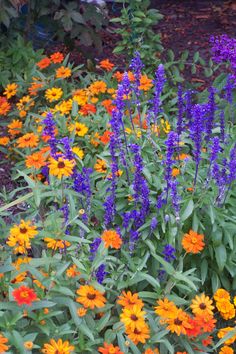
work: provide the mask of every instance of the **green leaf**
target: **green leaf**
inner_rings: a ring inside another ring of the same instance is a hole
[[[223,271],[224,268],[227,260],[227,252],[225,247],[223,244],[215,248],[215,251],[216,261],[218,265],[220,271]]]
[[[192,213],[194,209],[194,204],[192,200],[190,200],[187,205],[187,206],[183,212],[181,218],[182,221],[185,221]]]

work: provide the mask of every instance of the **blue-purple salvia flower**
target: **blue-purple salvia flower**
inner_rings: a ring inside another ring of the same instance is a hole
[[[172,131],[168,134],[166,141],[165,140],[166,150],[166,157],[164,161],[163,162],[165,167],[165,171],[166,191],[166,201],[167,201],[169,193],[169,191],[172,179],[172,167],[175,162],[174,157],[174,153],[178,144],[178,134]]]
[[[152,232],[157,228],[158,224],[157,218],[155,217],[154,216],[151,220],[151,222],[150,227]]]
[[[220,138],[222,143],[225,143],[225,118],[224,111],[221,111],[220,114]]]
[[[95,238],[93,242],[90,245],[90,251],[91,255],[90,260],[93,260],[94,259],[98,249],[102,241],[100,237],[96,238]]]
[[[53,117],[52,113],[48,112],[45,119],[42,122],[45,126],[43,130],[43,136],[48,136],[50,137],[48,141],[50,148],[50,153],[53,158],[56,158],[57,148],[57,142],[58,142],[55,136],[55,132],[56,124],[53,118]]]
[[[164,260],[170,263],[172,260],[176,259],[176,258],[175,254],[176,250],[172,245],[168,244],[164,247],[163,253],[164,257]]]
[[[108,273],[105,271],[106,267],[104,264],[101,264],[95,273],[96,278],[98,282],[98,283],[102,284],[103,283],[105,278]]]
[[[148,102],[152,104],[151,105],[147,117],[147,121],[149,128],[151,123],[151,119],[152,119],[155,126],[157,123],[157,117],[161,110],[160,111],[161,103],[161,94],[163,90],[165,82],[166,82],[164,67],[161,63],[157,69],[155,73],[155,79],[153,80],[154,88],[154,93],[153,98]]]
[[[212,87],[210,87],[209,90],[209,95],[206,113],[205,120],[205,133],[206,131],[205,139],[207,143],[210,141],[212,133],[212,129],[214,128],[214,122],[216,107],[215,98],[215,94],[216,90]]]

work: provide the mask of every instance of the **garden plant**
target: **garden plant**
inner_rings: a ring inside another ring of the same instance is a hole
[[[0,139],[0,150],[6,161],[13,163],[12,178],[17,187],[8,194],[2,189],[0,212],[1,235],[0,240],[0,353],[24,353],[69,354],[78,353],[129,354],[179,354],[210,353],[233,354],[235,350],[236,330],[235,326],[236,288],[236,223],[235,208],[236,194],[235,91],[236,40],[223,36],[211,39],[212,61],[222,72],[204,92],[189,87],[188,83],[170,80],[166,72],[168,64],[159,64],[154,72],[145,67],[141,58],[146,55],[135,52],[127,71],[119,71],[109,59],[100,60],[94,73],[85,71],[83,65],[75,66],[70,60],[70,56],[58,52],[40,57],[25,75],[19,75],[12,81],[5,84],[0,99],[0,114],[2,131]]]

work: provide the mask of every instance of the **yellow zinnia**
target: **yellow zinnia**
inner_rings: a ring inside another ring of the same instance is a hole
[[[47,89],[45,93],[45,98],[50,102],[52,102],[58,100],[62,97],[63,93],[62,89],[61,88],[57,88],[53,87],[55,88]]]
[[[59,178],[60,180],[63,176],[67,177],[70,176],[73,172],[73,168],[75,163],[74,160],[63,159],[62,157],[59,157],[58,160],[51,158],[50,160],[49,169],[49,173]]]

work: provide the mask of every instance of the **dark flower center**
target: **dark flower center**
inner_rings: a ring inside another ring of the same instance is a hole
[[[182,322],[181,320],[177,318],[177,319],[174,320],[174,324],[179,326],[183,323]]]
[[[64,168],[65,167],[65,163],[62,161],[58,162],[58,163],[57,167],[60,168]]]
[[[135,328],[134,333],[137,335],[141,334],[141,330],[140,332],[137,328]]]
[[[202,302],[199,306],[201,310],[202,310],[206,309],[206,305],[203,303]]]
[[[89,300],[93,300],[97,297],[96,296],[95,294],[91,294],[89,293],[88,292],[87,297]]]
[[[138,317],[136,315],[132,314],[130,318],[134,321],[137,321],[138,319]]]
[[[25,228],[20,228],[20,232],[24,234],[27,233],[27,229],[24,227]]]

